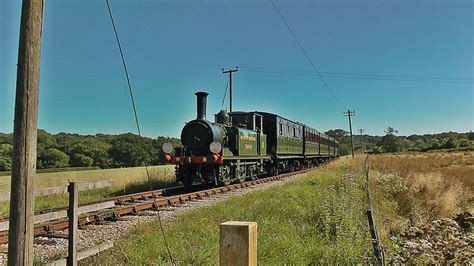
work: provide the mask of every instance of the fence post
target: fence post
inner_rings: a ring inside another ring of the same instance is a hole
[[[370,167],[367,162],[368,158],[368,155],[364,161],[364,165],[366,177],[366,185],[367,201],[368,205],[366,213],[367,215],[370,231],[374,254],[377,260],[380,265],[385,265],[385,256],[383,248],[380,242],[377,230],[372,211],[371,198],[369,184],[369,177]]]
[[[68,249],[67,266],[77,266],[77,244],[78,222],[78,200],[79,202],[78,193],[78,184],[75,182],[70,182],[68,190],[69,194],[68,223],[69,221],[68,244]]]
[[[220,244],[219,263],[221,266],[234,265],[238,266],[241,265],[257,265],[257,222],[247,222],[229,221],[220,224]]]

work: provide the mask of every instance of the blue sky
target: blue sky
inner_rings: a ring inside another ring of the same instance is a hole
[[[288,118],[309,124],[323,131],[334,128],[348,128],[347,120],[342,113],[346,107],[355,110],[353,129],[364,128],[367,134],[381,134],[389,126],[397,128],[401,135],[473,130],[474,126],[473,52],[473,5],[471,0],[443,1],[290,1],[274,0],[312,60],[321,72],[453,78],[463,83],[417,82],[326,77],[326,81],[345,107],[341,107],[316,76],[294,75],[244,71],[248,67],[293,69],[311,71],[311,67],[269,1],[138,1],[110,0],[128,65],[144,135],[155,137],[159,135],[178,136],[184,123],[195,117],[195,90],[209,91],[208,118],[219,111],[227,79],[219,68],[240,65],[242,70],[234,75],[234,110],[260,110],[277,113]],[[97,0],[46,0],[40,80],[39,127],[54,133],[64,131],[85,134],[135,132],[132,110],[120,59],[105,3]],[[20,1],[3,0],[0,12],[0,132],[12,132],[18,41],[21,6]]]

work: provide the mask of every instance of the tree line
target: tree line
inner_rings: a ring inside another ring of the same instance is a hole
[[[160,136],[155,139],[144,137],[140,139],[138,135],[130,133],[115,135],[106,134],[84,135],[65,133],[51,134],[39,128],[37,139],[37,169],[73,167],[86,167],[109,168],[143,166],[146,162],[151,165],[161,164],[163,161],[164,154],[161,147],[164,142],[172,142],[175,148],[182,145],[179,139]],[[12,134],[8,134],[0,133],[0,171],[11,171],[13,144],[13,138]],[[140,147],[140,141],[143,147],[143,151]]]
[[[84,135],[65,133],[51,134],[39,128],[38,132],[37,155],[37,169],[76,167],[86,167],[109,168],[143,166],[146,162],[151,165],[163,163],[164,154],[161,147],[164,142],[171,142],[175,148],[182,145],[179,139],[160,136],[155,139],[144,137],[140,140],[139,136],[131,133],[115,135],[106,134]],[[356,152],[362,151],[376,153],[410,151],[425,151],[445,149],[469,149],[474,150],[474,132],[462,133],[451,132],[436,134],[397,136],[397,131],[389,126],[385,136],[354,135],[354,144]],[[0,133],[0,171],[7,171],[11,170],[13,143],[13,135]],[[350,137],[348,132],[342,129],[335,129],[324,132],[342,144],[341,149],[343,154],[350,154]],[[143,151],[140,147],[140,141],[143,146]]]
[[[474,150],[474,132],[459,133],[455,132],[448,132],[436,134],[432,134],[401,136],[397,136],[398,131],[392,127],[388,127],[385,131],[385,136],[373,136],[365,134],[361,136],[359,135],[353,135],[353,139],[355,151],[359,153],[361,150],[365,152],[376,153],[400,152],[407,151],[425,152],[435,150],[452,150],[461,149]],[[336,129],[325,132],[328,135],[336,139],[342,145],[341,149],[344,154],[350,154],[351,150],[350,133],[342,129]]]

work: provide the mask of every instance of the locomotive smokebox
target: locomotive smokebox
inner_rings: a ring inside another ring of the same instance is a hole
[[[207,120],[206,115],[207,97],[209,94],[206,92],[196,92],[195,94],[197,97],[197,120]]]

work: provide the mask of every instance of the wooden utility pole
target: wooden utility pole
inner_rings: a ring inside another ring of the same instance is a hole
[[[232,112],[232,73],[238,71],[238,67],[237,65],[235,69],[231,69],[227,70],[222,69],[222,73],[225,74],[229,74],[229,100],[230,98],[229,105],[229,112]]]
[[[364,152],[363,141],[363,137],[364,129],[359,129],[360,135],[360,140],[361,150],[361,154],[362,156]]]
[[[355,116],[355,111],[347,110],[347,111],[343,113],[345,114],[343,115],[348,116],[350,131],[351,144],[352,156],[354,159],[354,153],[353,136],[352,132],[351,117],[354,116]]]
[[[8,265],[33,265],[34,200],[33,184],[36,171],[36,159],[38,99],[39,89],[40,63],[44,0],[23,0],[21,17],[17,74],[13,144],[11,187],[8,256]]]

